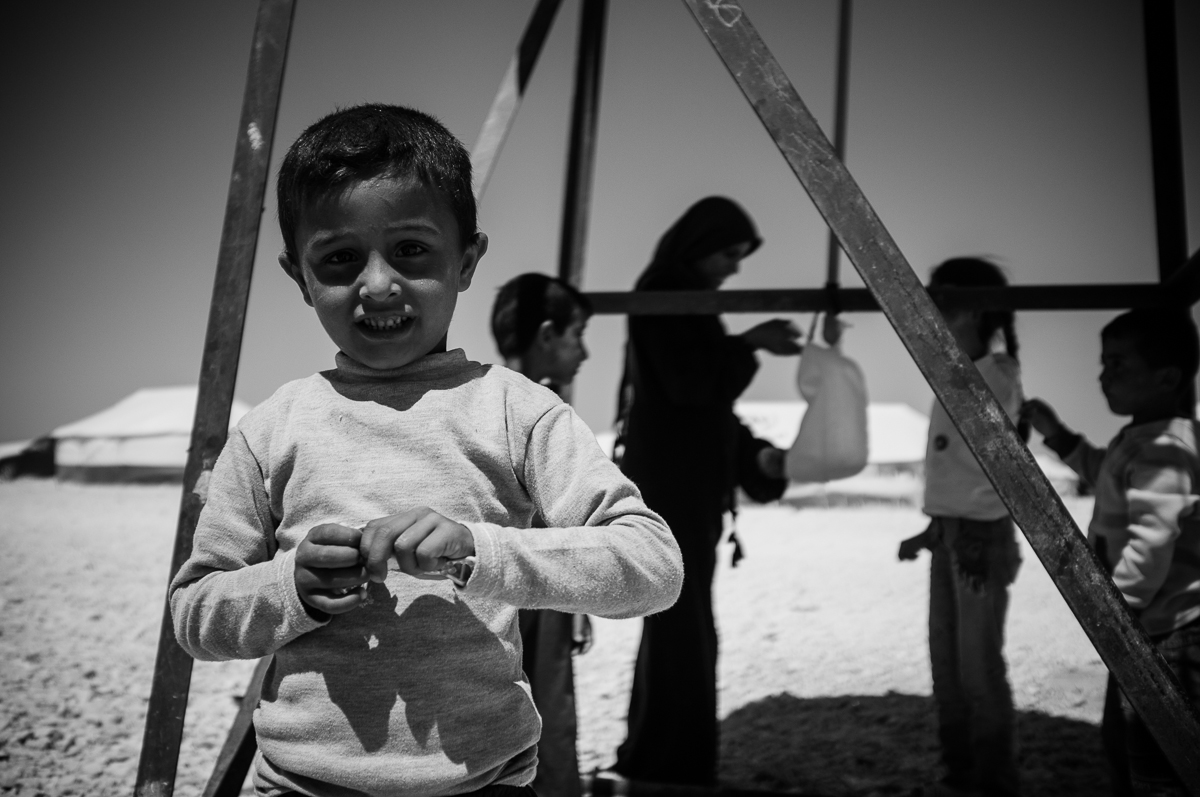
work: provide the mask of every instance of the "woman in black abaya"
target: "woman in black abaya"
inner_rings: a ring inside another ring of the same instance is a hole
[[[758,366],[754,351],[762,349],[778,354],[799,354],[798,329],[783,319],[770,320],[739,335],[729,335],[717,315],[629,316],[625,371],[620,398],[622,469],[639,487],[648,506],[664,517],[681,547],[685,571],[682,595],[670,610],[646,618],[636,664],[626,741],[619,747],[614,772],[631,779],[684,784],[711,785],[716,783],[718,744],[717,699],[717,639],[712,606],[712,583],[724,512],[731,510],[737,485],[759,502],[779,498],[787,484],[782,477],[782,452],[755,438],[733,413],[733,402],[749,384]],[[709,197],[693,205],[661,238],[652,261],[637,282],[636,290],[716,290],[761,243],[751,218],[735,203],[723,197]]]

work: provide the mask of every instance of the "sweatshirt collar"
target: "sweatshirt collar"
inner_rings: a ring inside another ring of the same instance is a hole
[[[340,378],[355,382],[378,381],[422,381],[447,375],[462,370],[468,363],[463,349],[455,349],[450,351],[428,354],[402,367],[387,369],[375,369],[358,362],[340,351],[335,356],[336,372]]]

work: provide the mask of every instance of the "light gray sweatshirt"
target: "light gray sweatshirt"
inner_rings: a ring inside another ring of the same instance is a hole
[[[622,618],[662,611],[674,602],[682,584],[680,549],[662,520],[645,506],[635,486],[604,456],[591,432],[558,396],[508,369],[471,362],[458,350],[429,356],[398,370],[375,371],[339,354],[336,369],[288,384],[245,416],[231,435],[213,471],[191,554],[170,587],[177,640],[196,659],[215,660],[275,656],[254,719],[260,752],[256,762],[256,785],[265,795],[290,790],[317,797],[360,795],[434,796],[467,792],[492,783],[524,785],[533,778],[540,722],[522,671],[517,608],[544,608]],[[353,527],[423,504],[467,526],[474,538],[478,562],[465,588],[390,571],[386,583],[370,585],[366,605],[321,623],[307,614],[294,585],[294,550],[313,526],[333,522]]]

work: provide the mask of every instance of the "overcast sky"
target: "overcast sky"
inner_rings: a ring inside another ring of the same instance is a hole
[[[16,3],[4,12],[9,33],[0,66],[6,103],[0,166],[6,188],[0,230],[8,245],[0,303],[0,441],[29,438],[107,406],[138,388],[196,382],[256,6],[251,0]],[[1133,0],[1042,0],[968,3],[859,0],[855,8],[848,127],[848,167],[922,279],[936,262],[962,253],[995,255],[1016,283],[1146,282],[1157,278],[1140,3]],[[718,192],[739,200],[755,218],[765,241],[728,288],[816,287],[824,282],[826,232],[815,210],[686,9],[679,0],[611,0],[600,118],[598,161],[584,285],[593,290],[627,290],[647,262],[660,234],[697,198]],[[533,6],[533,0],[299,0],[273,157],[275,166],[302,127],[339,106],[370,100],[413,105],[437,116],[471,146]],[[481,209],[481,224],[492,240],[474,286],[461,298],[450,341],[478,361],[497,361],[486,323],[496,286],[520,271],[556,269],[578,1],[565,0]],[[272,200],[264,216],[237,394],[254,404],[280,385],[332,365],[333,347],[274,259],[281,245]],[[1017,317],[1026,392],[1052,401],[1069,422],[1100,439],[1118,429],[1097,390],[1098,330],[1114,313],[1026,313]],[[832,116],[836,6],[834,0],[744,0],[746,11],[822,125]],[[886,321],[878,314],[851,315],[844,350],[863,365],[873,401],[903,401],[926,412],[932,395]],[[596,431],[611,424],[624,332],[623,318],[594,318],[587,339],[594,356],[584,367],[576,392],[579,411]],[[1181,66],[1191,249],[1200,241],[1200,56],[1189,46]],[[793,399],[794,360],[766,356],[747,399]],[[1180,3],[1180,40],[1200,42],[1200,8]],[[738,331],[764,318],[744,315],[725,318]],[[847,263],[843,283],[861,285]]]

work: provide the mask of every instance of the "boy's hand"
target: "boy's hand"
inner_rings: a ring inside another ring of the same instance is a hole
[[[363,529],[359,548],[368,578],[379,583],[386,579],[389,561],[394,558],[402,572],[418,578],[446,578],[437,572],[454,560],[475,554],[474,541],[470,531],[464,526],[443,516],[427,507],[419,507],[405,512],[368,522]]]
[[[334,524],[323,524],[312,528],[297,548],[294,575],[298,595],[305,606],[327,615],[335,615],[347,612],[358,606],[365,597],[367,574],[360,562],[359,545],[362,534],[360,530]],[[327,619],[311,612],[316,619]]]
[[[777,318],[759,324],[742,333],[743,338],[753,349],[763,349],[778,355],[789,355],[798,354],[803,350],[799,342],[802,335],[801,331],[790,321]]]
[[[928,530],[902,541],[899,547],[898,558],[902,561],[906,561],[915,560],[921,550],[926,549],[930,547],[930,538]]]
[[[1026,421],[1044,437],[1052,437],[1066,431],[1066,427],[1062,423],[1052,408],[1045,402],[1040,399],[1034,398],[1024,402],[1020,409],[1020,419]]]

